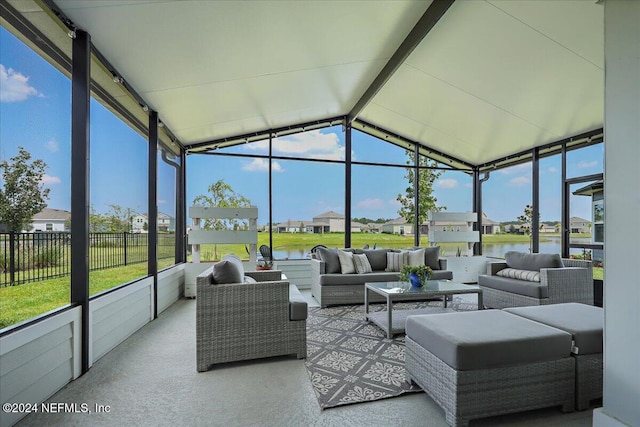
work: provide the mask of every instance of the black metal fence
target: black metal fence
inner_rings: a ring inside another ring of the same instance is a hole
[[[55,278],[70,275],[71,271],[71,234],[67,232],[39,232],[35,233],[0,233],[0,287],[23,284],[29,282]],[[89,265],[91,271],[99,270],[147,262],[148,254],[148,233],[89,233]],[[175,254],[175,234],[158,234],[158,259],[173,258]]]

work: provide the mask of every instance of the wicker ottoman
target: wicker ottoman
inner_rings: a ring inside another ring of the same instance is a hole
[[[546,407],[561,406],[563,411],[568,412],[574,409],[575,360],[571,356],[572,334],[499,310],[483,310],[485,311],[449,313],[411,316],[406,321],[406,372],[410,380],[420,385],[427,394],[444,409],[447,422],[453,426],[465,426],[473,419]]]
[[[576,359],[576,408],[581,411],[589,408],[591,400],[601,398],[603,393],[603,333],[604,313],[602,308],[578,303],[565,303],[544,306],[509,308],[503,310],[565,331],[572,334],[574,343],[571,355]]]

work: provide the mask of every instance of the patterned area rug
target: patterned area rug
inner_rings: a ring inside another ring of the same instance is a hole
[[[306,366],[317,398],[322,409],[361,402],[377,400],[401,395],[405,393],[421,391],[419,387],[405,380],[404,359],[404,334],[395,335],[393,339],[387,339],[385,333],[375,325],[366,322],[363,305],[322,308],[310,308],[307,323],[307,353]],[[442,306],[442,300],[428,302],[407,302],[394,304],[394,310],[420,308],[431,306]],[[456,310],[477,310],[477,304],[465,302],[455,297],[448,305]],[[386,310],[386,304],[375,304],[370,306],[370,310],[376,311]]]

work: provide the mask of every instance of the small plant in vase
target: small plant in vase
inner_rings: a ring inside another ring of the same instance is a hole
[[[432,269],[425,265],[418,265],[414,266],[408,265],[403,265],[400,271],[399,280],[409,282],[413,285],[411,286],[419,287],[423,285],[427,280],[429,280],[432,274]]]
[[[271,270],[273,266],[273,261],[269,260],[259,260],[256,266],[256,270]]]

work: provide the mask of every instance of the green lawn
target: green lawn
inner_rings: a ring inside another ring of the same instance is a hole
[[[70,300],[70,276],[52,279],[15,286],[0,287],[0,329],[48,312],[68,304]],[[90,295],[95,295],[101,292],[147,275],[147,263],[141,263],[132,265],[90,272]],[[173,264],[172,258],[158,261],[158,269],[165,268]]]

